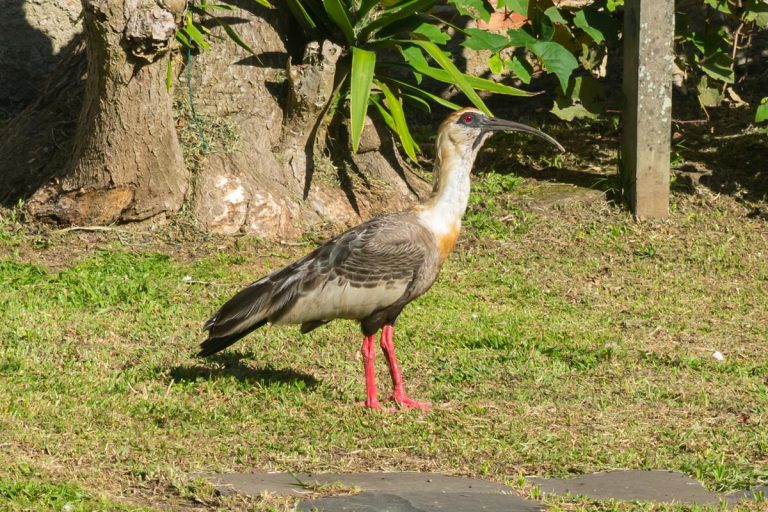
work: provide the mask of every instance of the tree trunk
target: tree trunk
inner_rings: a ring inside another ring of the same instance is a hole
[[[179,211],[187,190],[189,178],[173,123],[171,98],[165,86],[166,59],[185,5],[184,0],[83,0],[88,69],[84,100],[81,111],[71,164],[61,178],[48,182],[33,195],[28,204],[28,211],[34,218],[65,224],[103,224],[144,220]]]
[[[327,113],[350,57],[330,42],[305,42],[283,2],[273,2],[277,8],[269,11],[250,0],[230,1],[237,9],[228,14],[227,21],[258,54],[252,55],[233,43],[215,23],[211,25],[213,49],[193,57],[176,82],[177,119],[165,86],[167,56],[186,3],[182,0],[83,0],[88,74],[83,89],[84,59],[73,45],[69,65],[61,64],[42,97],[0,132],[0,158],[10,169],[0,173],[0,198],[6,206],[27,197],[27,213],[32,219],[63,224],[104,224],[150,220],[154,222],[179,211],[184,200],[189,202],[185,212],[204,229],[222,233],[249,232],[271,239],[294,238],[321,222],[348,226],[374,214],[404,208],[430,188],[401,162],[390,132],[368,119],[358,154],[352,156],[341,115],[333,123]],[[190,135],[199,124],[209,142],[207,149],[190,146]],[[80,116],[77,121],[65,115],[80,106]],[[184,141],[188,159],[185,167],[180,140]],[[196,115],[191,107],[189,98],[195,99]]]

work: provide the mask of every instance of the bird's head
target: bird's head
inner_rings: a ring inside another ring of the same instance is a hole
[[[479,110],[471,108],[466,108],[452,113],[441,123],[438,133],[438,144],[449,144],[456,153],[466,155],[476,155],[482,145],[495,131],[519,131],[533,134],[546,140],[558,148],[562,152],[566,151],[554,138],[539,130],[524,124],[487,116]]]

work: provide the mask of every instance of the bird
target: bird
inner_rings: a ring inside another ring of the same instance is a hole
[[[436,142],[432,193],[426,201],[410,209],[373,218],[330,239],[302,258],[253,282],[224,303],[203,325],[208,337],[201,344],[198,356],[205,357],[221,351],[265,324],[299,324],[301,333],[305,334],[335,319],[358,320],[363,336],[361,348],[367,398],[359,404],[371,409],[383,409],[377,394],[374,368],[376,336],[381,330],[380,345],[389,368],[393,389],[391,397],[397,408],[427,410],[431,408],[431,403],[411,398],[406,392],[394,345],[394,325],[406,305],[429,290],[437,278],[442,265],[457,242],[470,193],[470,174],[479,149],[493,133],[500,131],[520,131],[541,137],[563,152],[564,148],[551,136],[528,125],[493,117],[473,108],[465,108],[450,113],[439,126]]]

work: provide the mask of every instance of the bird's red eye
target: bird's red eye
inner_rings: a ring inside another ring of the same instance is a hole
[[[474,118],[473,114],[469,113],[467,113],[463,115],[463,121],[468,124],[473,122]]]

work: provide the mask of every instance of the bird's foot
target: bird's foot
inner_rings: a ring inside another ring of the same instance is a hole
[[[417,400],[413,399],[409,397],[404,393],[394,393],[389,399],[394,401],[400,408],[412,409],[416,409],[426,411],[431,410],[432,407],[430,402]]]

